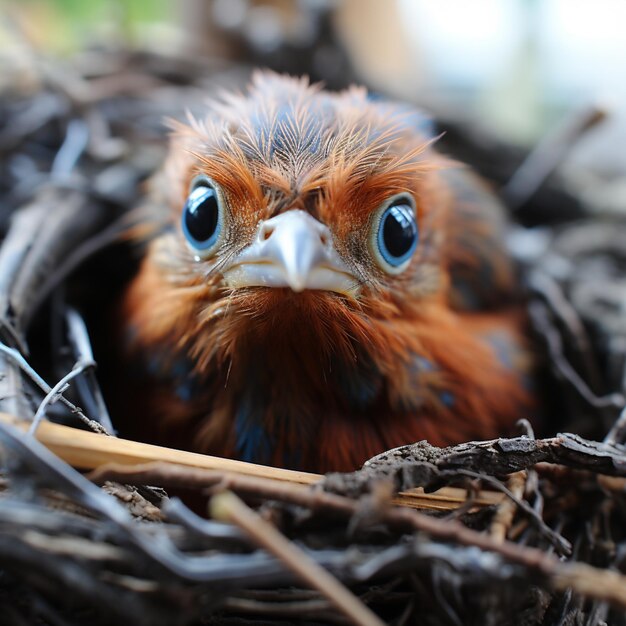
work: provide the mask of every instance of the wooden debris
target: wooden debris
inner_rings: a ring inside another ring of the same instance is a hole
[[[138,484],[159,484],[166,487],[176,486],[172,478],[168,478],[168,468],[175,476],[179,486],[183,486],[183,475],[186,480],[185,487],[198,481],[205,486],[215,481],[215,477],[231,474],[242,474],[260,480],[289,483],[302,486],[314,485],[323,479],[321,475],[266,466],[172,449],[100,435],[90,432],[47,422],[42,422],[36,432],[37,439],[63,460],[73,466],[85,470],[99,470],[91,474],[94,481],[113,480]],[[466,493],[464,489],[445,487],[431,494],[418,487],[412,490],[400,492],[392,503],[404,506],[437,510],[447,510],[459,507],[466,501]],[[481,491],[472,500],[473,506],[487,506],[501,502],[502,496],[494,492]],[[14,417],[0,414],[0,419],[28,431],[30,424]],[[185,468],[208,470],[213,473],[185,472]]]

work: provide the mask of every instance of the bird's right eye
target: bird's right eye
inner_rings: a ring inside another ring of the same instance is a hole
[[[211,255],[215,250],[220,240],[220,236],[223,229],[223,202],[217,185],[202,176],[201,178],[195,181],[184,206],[182,216],[182,230],[190,247],[200,256],[204,258]]]

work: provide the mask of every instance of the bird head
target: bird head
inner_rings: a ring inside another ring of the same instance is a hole
[[[354,88],[334,95],[304,81],[264,72],[256,73],[247,94],[226,94],[211,103],[205,117],[174,124],[170,155],[163,172],[156,178],[151,204],[161,208],[153,215],[169,228],[153,242],[149,255],[169,288],[158,306],[168,309],[151,322],[156,335],[180,333],[179,343],[192,343],[200,363],[206,364],[218,352],[227,353],[231,336],[243,333],[244,318],[263,328],[285,322],[311,329],[317,343],[326,350],[354,355],[354,343],[380,343],[382,338],[370,321],[401,316],[402,310],[439,293],[446,280],[439,253],[446,193],[436,180],[441,158],[432,151],[425,116],[409,108],[370,99],[364,89]],[[209,329],[221,337],[207,341]]]

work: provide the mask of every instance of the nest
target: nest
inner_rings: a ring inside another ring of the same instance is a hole
[[[195,465],[185,458],[129,465],[133,453],[105,433],[114,433],[96,377],[91,341],[102,333],[101,311],[132,272],[134,255],[119,239],[126,215],[141,195],[141,184],[158,166],[166,149],[161,117],[182,115],[182,106],[194,109],[216,85],[238,83],[247,71],[154,54],[104,51],[85,54],[62,66],[29,54],[5,74],[0,101],[0,333],[0,464],[0,622],[13,625],[325,623],[400,624],[626,624],[626,504],[625,319],[623,310],[626,222],[590,216],[583,205],[533,156],[524,163],[537,185],[511,184],[503,190],[519,221],[535,228],[512,230],[511,247],[521,263],[538,350],[544,353],[545,418],[542,439],[521,423],[519,437],[438,448],[421,441],[377,456],[355,473],[327,475],[310,489],[313,478],[275,470],[260,476],[245,465]],[[511,147],[486,142],[448,120],[442,149],[466,160],[498,185],[510,179],[526,156]],[[162,489],[173,489],[210,498],[208,520]],[[541,149],[558,153],[565,140],[561,134]]]

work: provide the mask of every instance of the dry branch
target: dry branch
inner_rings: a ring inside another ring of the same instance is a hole
[[[491,536],[497,541],[501,542],[505,540],[511,527],[517,508],[517,506],[513,500],[509,499],[505,499],[498,506],[489,530]],[[507,481],[507,487],[517,499],[522,499],[526,481],[526,472],[524,471],[512,474]]]
[[[544,439],[533,439],[525,436],[509,439],[503,438],[480,442],[470,442],[444,448],[437,448],[424,441],[394,449],[376,456],[365,463],[362,469],[350,474],[328,474],[324,482],[324,488],[333,492],[354,495],[367,492],[372,485],[382,480],[392,481],[396,489],[405,490],[419,484],[426,489],[435,488],[458,471],[469,470],[491,476],[504,476],[531,468],[538,463],[551,463],[613,476],[626,476],[626,451],[621,445],[591,441],[570,433],[561,433],[555,437]]]
[[[37,439],[62,459],[74,466],[83,469],[100,470],[92,475],[96,481],[114,480],[142,484],[157,484],[168,487],[179,486],[209,486],[221,480],[224,475],[239,474],[253,477],[259,481],[257,488],[261,488],[261,479],[269,480],[266,491],[271,494],[275,482],[284,482],[304,486],[314,485],[322,479],[320,475],[254,464],[156,446],[115,438],[108,437],[47,422],[41,422],[36,433]],[[401,493],[393,500],[394,504],[419,508],[430,508],[436,510],[447,510],[456,508],[466,502],[466,491],[458,488],[445,488],[428,495],[421,488],[413,491]],[[499,502],[502,498],[501,494],[485,491],[476,494],[471,503],[476,506],[487,506]],[[6,415],[0,415],[1,420],[27,429],[30,423]],[[151,462],[162,463],[162,465],[144,465]],[[197,470],[185,472],[184,468],[194,468]],[[174,466],[168,471],[168,464]]]
[[[364,626],[383,626],[383,622],[337,580],[282,535],[232,493],[225,492],[213,497],[210,504],[211,516],[216,519],[228,521],[240,527],[251,537],[253,541],[273,554],[307,584],[318,590],[332,604],[356,624]]]

